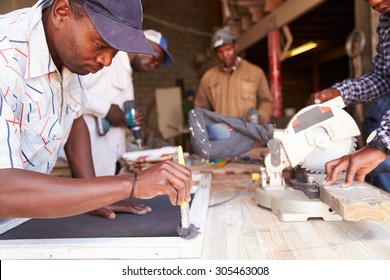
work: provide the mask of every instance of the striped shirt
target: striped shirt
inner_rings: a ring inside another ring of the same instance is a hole
[[[384,95],[390,94],[390,14],[382,13],[380,19],[377,29],[378,37],[379,41],[376,50],[376,54],[373,60],[372,67],[370,71],[357,79],[348,79],[334,85],[333,87],[339,90],[347,106],[348,105],[363,102],[367,102],[378,98]],[[381,121],[377,133],[385,145],[390,149],[390,108],[388,108]]]
[[[0,168],[18,168],[31,170],[44,173],[49,173],[56,162],[59,153],[67,139],[74,119],[81,115],[83,93],[79,77],[65,68],[59,72],[54,64],[48,49],[42,21],[42,10],[50,5],[51,1],[41,0],[32,7],[18,10],[0,16]]]

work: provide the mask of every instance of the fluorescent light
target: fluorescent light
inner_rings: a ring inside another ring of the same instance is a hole
[[[285,57],[286,58],[288,58],[302,53],[317,47],[318,45],[318,44],[312,41],[307,43],[306,43],[300,46],[290,50],[286,52]]]

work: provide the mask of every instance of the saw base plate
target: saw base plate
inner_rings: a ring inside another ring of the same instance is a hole
[[[282,186],[278,189],[273,188],[272,190],[268,190],[260,186],[255,189],[255,200],[257,205],[270,209],[281,221],[306,221],[310,218],[321,218],[326,221],[338,221],[342,220],[342,217],[336,213],[325,203],[318,199],[309,199],[302,191],[293,189],[287,186],[287,187]]]

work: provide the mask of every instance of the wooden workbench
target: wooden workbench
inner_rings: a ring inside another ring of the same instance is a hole
[[[199,234],[194,238],[188,240],[179,236],[177,232],[177,228],[180,222],[180,207],[172,206],[166,196],[160,196],[150,200],[137,201],[152,206],[153,211],[146,216],[140,215],[119,214],[115,220],[109,220],[87,214],[83,214],[65,218],[51,219],[0,219],[0,259],[97,259],[179,259],[200,258],[207,218],[211,180],[211,174],[198,174],[193,176],[193,187],[191,191],[192,199],[190,205],[189,220],[199,230]]]
[[[254,192],[257,186],[253,185],[248,190],[226,203],[207,209],[203,225],[202,238],[188,242],[170,238],[163,242],[164,238],[158,238],[151,241],[146,237],[143,244],[140,239],[118,239],[102,240],[94,239],[86,244],[79,240],[77,244],[59,245],[55,248],[60,254],[52,258],[91,258],[126,259],[171,258],[206,260],[284,260],[292,259],[307,260],[336,260],[343,259],[356,260],[367,259],[390,260],[390,222],[382,222],[372,221],[368,222],[326,221],[319,219],[312,219],[305,222],[282,222],[269,210],[256,205]],[[251,182],[251,172],[258,172],[258,166],[250,164],[229,163],[221,168],[215,166],[193,167],[193,173],[206,173],[212,176],[209,199],[205,204],[212,205],[231,198]],[[26,250],[28,244],[24,243],[12,248]],[[11,251],[9,258],[18,258],[17,252]],[[52,250],[46,245],[40,248],[46,252]],[[190,246],[192,255],[182,253],[183,251],[188,253]],[[60,251],[63,246],[66,250]],[[38,254],[32,253],[33,257]]]
[[[305,222],[282,222],[269,210],[256,205],[254,197],[255,185],[234,199],[226,203],[209,209],[206,225],[201,259],[263,259],[274,260],[297,259],[304,260],[373,259],[390,260],[390,222],[351,222],[343,221],[327,222],[320,219],[309,220]],[[256,168],[249,164],[247,168],[232,169],[228,164],[224,169],[206,170],[213,173],[210,197],[210,204],[214,204],[229,198],[245,187],[251,181],[250,172]]]

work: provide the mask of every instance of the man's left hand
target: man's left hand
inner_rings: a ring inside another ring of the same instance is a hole
[[[109,219],[115,219],[116,217],[116,212],[135,214],[141,215],[144,214],[151,212],[153,210],[149,207],[139,203],[135,203],[128,199],[126,199],[110,205],[108,206],[97,209],[91,212],[91,214]]]

